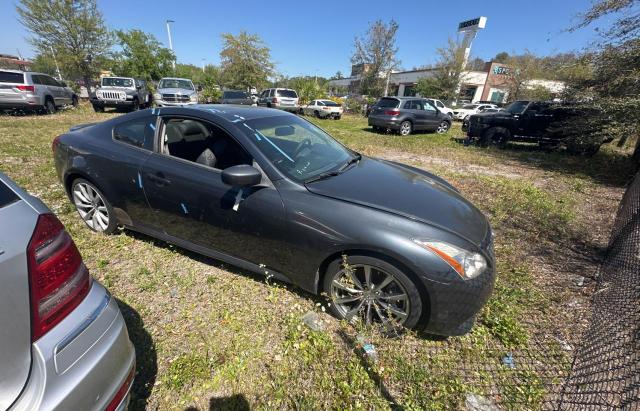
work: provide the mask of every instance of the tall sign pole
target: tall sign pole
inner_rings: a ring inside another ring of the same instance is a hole
[[[170,28],[170,23],[174,23],[176,21],[170,20],[166,20],[166,26],[168,34],[169,46],[170,50],[173,52],[172,40]],[[172,67],[175,72],[175,57],[172,61]]]
[[[458,26],[458,33],[463,33],[463,40],[461,45],[464,49],[464,56],[461,69],[463,73],[467,65],[470,54],[472,43],[476,36],[478,31],[485,28],[487,19],[486,17],[479,17],[466,21],[460,22]],[[462,87],[463,77],[461,76],[456,92],[456,104]]]

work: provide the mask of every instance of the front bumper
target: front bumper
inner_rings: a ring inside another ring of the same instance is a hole
[[[103,107],[132,107],[134,102],[131,100],[102,100],[94,98],[91,98],[91,103],[93,106],[105,108]]]
[[[197,102],[190,101],[186,102],[170,102],[162,100],[154,100],[155,105],[161,107],[167,107],[195,105],[199,103]]]
[[[112,401],[135,367],[135,352],[129,337],[125,323],[116,302],[100,284],[94,281],[89,294],[81,304],[58,325],[33,344],[31,373],[25,389],[9,410],[103,410]],[[131,383],[120,403],[118,409],[124,409],[128,400]]]

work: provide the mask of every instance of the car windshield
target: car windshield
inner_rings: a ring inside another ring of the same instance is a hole
[[[329,100],[319,100],[326,106],[334,107],[338,107],[341,106],[337,103],[333,101]]]
[[[515,101],[506,107],[505,110],[506,111],[512,114],[520,114],[524,111],[527,106],[529,102],[527,101]]]
[[[476,104],[467,104],[462,107],[462,109],[466,109],[471,110],[475,109],[479,106]]]
[[[190,80],[178,79],[162,79],[159,83],[158,88],[163,89],[170,88],[174,88],[190,90],[194,90],[193,84]]]
[[[293,90],[289,90],[279,89],[281,90],[277,90],[277,97],[297,98],[299,98],[298,97],[297,93]]]
[[[398,106],[399,100],[391,98],[382,98],[375,104],[377,107],[384,108],[395,108]]]
[[[133,80],[129,78],[120,78],[106,77],[102,79],[102,86],[109,87],[132,87],[133,85]]]
[[[248,93],[240,91],[225,91],[223,94],[223,98],[230,99],[243,98],[247,98],[249,97]]]
[[[337,171],[356,155],[329,135],[311,123],[296,116],[290,115],[285,115],[248,120],[242,128],[255,143],[261,151],[277,169],[293,180],[301,182],[310,180],[324,173]]]

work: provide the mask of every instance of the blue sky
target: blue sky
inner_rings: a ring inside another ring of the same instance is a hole
[[[139,29],[153,34],[162,42],[168,45],[165,20],[169,18],[175,20],[172,26],[173,42],[178,61],[193,64],[218,63],[221,44],[220,32],[236,33],[243,29],[260,35],[270,49],[278,70],[288,76],[304,74],[332,76],[338,69],[348,76],[354,36],[365,33],[369,23],[379,18],[386,20],[393,17],[399,24],[397,40],[402,67],[408,69],[437,61],[436,49],[444,45],[448,36],[455,36],[458,22],[483,15],[488,17],[486,28],[478,34],[472,49],[472,55],[488,60],[501,50],[518,53],[527,49],[541,55],[581,49],[597,38],[592,27],[572,33],[562,32],[575,21],[575,16],[589,7],[590,0],[550,0],[434,1],[427,0],[409,1],[329,1],[325,0],[287,1],[206,1],[176,0],[142,1],[97,0],[108,26],[113,29]],[[18,47],[24,56],[30,57],[34,54],[25,38],[29,35],[17,20],[14,0],[0,0],[0,15],[4,16],[0,31],[0,53],[16,54]]]

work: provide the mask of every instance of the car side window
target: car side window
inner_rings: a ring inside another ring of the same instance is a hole
[[[223,170],[229,167],[242,164],[253,165],[253,158],[231,136],[219,127],[209,122],[189,118],[171,117],[163,117],[161,145],[160,149],[163,154],[189,161],[218,170]]]
[[[439,108],[444,108],[444,104],[441,101],[437,100],[436,101],[436,106]]]
[[[435,112],[436,110],[435,106],[431,102],[427,101],[425,101],[422,109],[426,111]]]
[[[155,125],[156,116],[146,116],[141,118],[121,123],[115,126],[113,130],[113,138],[118,141],[137,147],[152,150],[153,146],[153,132]]]
[[[413,100],[409,100],[405,102],[403,108],[409,110],[414,109],[414,107]]]
[[[42,76],[45,84],[51,86],[58,86],[58,84],[56,80],[49,76]]]

